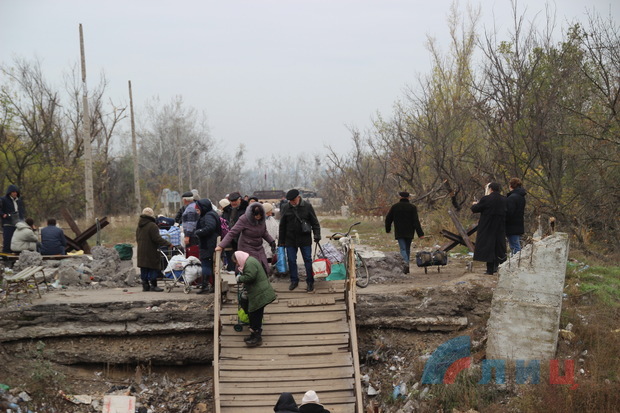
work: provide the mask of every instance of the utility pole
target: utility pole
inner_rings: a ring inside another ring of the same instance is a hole
[[[141,210],[141,197],[139,181],[139,166],[137,146],[137,142],[135,130],[135,123],[133,106],[132,91],[131,81],[128,81],[129,89],[130,107],[131,127],[132,141],[133,151],[134,173],[134,187],[136,207],[136,214],[140,214]]]
[[[85,174],[85,199],[86,203],[85,214],[85,218],[88,223],[94,221],[94,193],[93,186],[92,159],[91,128],[89,112],[86,76],[85,54],[82,24],[79,24],[80,45],[81,59],[82,82],[83,98],[83,132],[84,152]]]

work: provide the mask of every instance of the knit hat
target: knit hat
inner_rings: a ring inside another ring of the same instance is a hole
[[[197,201],[197,200],[201,199],[200,197],[197,189],[192,189],[193,199]]]
[[[273,210],[273,205],[270,203],[264,203],[263,206],[265,213],[266,214],[271,211]]]
[[[318,396],[314,390],[309,390],[303,396],[301,405],[310,404],[320,404]]]
[[[154,212],[152,208],[146,207],[148,208],[144,208],[142,212],[142,215],[150,216],[151,217],[155,217],[155,216]]]
[[[226,206],[230,205],[230,201],[228,199],[224,198],[219,201],[219,205],[223,208],[227,207]]]
[[[288,191],[286,195],[286,199],[290,201],[291,200],[295,199],[300,194],[298,190],[296,189],[292,189]]]

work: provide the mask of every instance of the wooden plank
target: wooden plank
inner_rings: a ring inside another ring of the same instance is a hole
[[[237,394],[241,393],[248,394],[264,394],[269,393],[278,395],[283,392],[299,393],[303,396],[304,393],[311,388],[318,393],[329,391],[347,391],[350,395],[354,389],[353,379],[334,379],[317,381],[315,384],[309,385],[306,379],[295,382],[290,381],[284,382],[270,382],[260,383],[259,387],[249,386],[253,383],[221,383],[220,390],[221,394]]]
[[[332,338],[325,338],[318,341],[307,341],[293,340],[289,341],[285,340],[278,340],[266,341],[260,346],[266,348],[280,348],[284,351],[287,351],[287,348],[305,346],[319,347],[327,345],[332,345],[347,346],[349,341],[347,336],[345,339],[337,337]],[[242,338],[237,339],[239,340],[230,340],[222,341],[220,345],[230,348],[248,348]]]
[[[343,404],[324,406],[332,413],[350,413],[355,411],[355,406],[353,402],[349,404]],[[270,412],[274,409],[270,408],[266,408],[265,406],[261,406],[257,407],[243,407],[243,413],[261,413]],[[224,413],[239,413],[239,407],[224,407],[223,405],[221,412]],[[273,405],[275,405],[277,398],[274,402]]]
[[[355,312],[355,294],[350,294],[351,290],[346,293],[347,299],[347,315],[349,319],[349,328],[351,349],[351,353],[353,361],[353,365],[355,385],[355,389],[356,409],[357,413],[363,413],[361,381],[361,375],[359,361],[359,355],[357,343],[356,321]],[[354,292],[357,288],[355,283],[351,282],[349,285]],[[351,265],[354,269],[355,266],[351,260]]]
[[[301,360],[297,357],[284,360],[274,360],[267,363],[263,361],[249,361],[241,360],[237,361],[229,360],[223,360],[219,362],[220,371],[229,370],[273,370],[278,371],[282,369],[297,369],[304,368],[308,369],[334,367],[350,366],[352,363],[351,357],[348,357],[348,353],[343,353],[343,357],[336,357],[332,358],[328,357],[322,357],[326,361],[314,362],[310,362],[303,360]]]
[[[243,403],[249,405],[255,405],[259,404],[265,406],[273,406],[277,400],[281,392],[269,392],[261,395],[257,394],[245,394],[243,391],[238,393],[225,395],[221,397],[222,403],[229,405],[234,405],[242,407]],[[351,392],[347,390],[348,391],[341,391],[317,393],[322,404],[333,403],[354,402]],[[293,394],[296,400],[301,400],[305,392],[301,393]]]
[[[219,368],[220,350],[220,343],[221,319],[220,315],[221,305],[221,278],[220,271],[221,267],[220,260],[220,254],[216,252],[214,255],[214,282],[215,286],[214,301],[214,321],[213,336],[214,350],[213,363],[213,389],[215,413],[221,413],[220,404],[220,383],[219,376],[220,372]]]
[[[286,324],[290,325],[306,323],[309,319],[319,322],[329,323],[343,320],[346,315],[341,312],[321,312],[314,314],[305,313],[287,314],[277,314],[265,313],[263,320],[263,328],[267,330],[269,325],[279,325]],[[223,325],[234,325],[238,322],[236,316],[230,316],[228,317],[222,317],[221,321]],[[267,306],[266,311],[270,310]]]
[[[329,345],[329,346],[316,347],[312,346],[302,346],[283,349],[276,347],[261,347],[239,349],[233,348],[222,348],[221,353],[222,357],[226,357],[243,359],[246,358],[251,359],[252,356],[269,356],[273,357],[282,355],[297,356],[303,357],[305,355],[319,355],[323,354],[328,355],[334,353],[345,352],[349,350],[344,348],[341,346]],[[263,337],[263,342],[265,342],[265,337]]]
[[[456,216],[456,214],[450,209],[449,208],[448,213],[452,220],[460,235],[465,243],[465,244],[473,253],[474,249],[474,245],[467,234],[467,233],[462,225]]]
[[[310,311],[314,312],[331,311],[338,311],[345,312],[346,306],[343,301],[340,303],[336,303],[332,305],[322,305],[312,306],[310,309],[302,307],[290,307],[287,305],[277,305],[273,303],[266,308],[269,314],[281,314],[306,313]],[[221,314],[224,316],[232,315],[236,316],[238,309],[235,302],[235,306],[226,304],[221,310]]]
[[[264,397],[259,397],[251,398],[245,397],[242,393],[231,400],[227,399],[225,403],[227,407],[232,407],[243,408],[243,412],[245,412],[245,406],[262,406],[265,408],[273,407],[275,404],[279,395],[268,394]],[[355,403],[355,399],[353,395],[347,396],[336,396],[330,397],[323,394],[319,394],[320,402],[327,408],[333,404]],[[298,399],[296,396],[295,399],[300,401],[304,394],[300,394]],[[222,401],[223,405],[224,401]]]
[[[331,386],[335,389],[353,389],[353,378],[340,378],[336,379],[328,378],[315,379],[309,378],[298,377],[291,380],[272,381],[263,383],[257,381],[245,383],[239,383],[233,381],[221,384],[221,388],[226,388],[228,392],[232,389],[242,389],[247,388],[248,392],[255,393],[263,390],[276,392],[283,387],[283,391],[289,391],[287,386],[291,386],[291,388],[299,387],[299,390],[302,394],[309,389],[319,388],[321,386]]]
[[[309,323],[302,326],[298,325],[273,325],[263,331],[263,339],[273,336],[299,334],[319,334],[323,332],[328,334],[333,333],[347,333],[349,330],[347,323],[344,321],[334,322],[326,324],[316,323]],[[240,333],[234,331],[232,327],[222,328],[221,335],[235,335]]]
[[[282,370],[276,375],[274,375],[273,371],[257,370],[251,372],[250,378],[247,371],[225,370],[220,370],[220,380],[223,380],[231,378],[237,378],[241,380],[245,380],[254,381],[258,380],[267,381],[280,381],[284,378],[294,378],[298,377],[313,378],[321,378],[325,377],[336,378],[340,377],[341,378],[352,377],[354,372],[352,366],[346,367],[329,367],[321,369],[312,369],[302,370],[296,369]]]

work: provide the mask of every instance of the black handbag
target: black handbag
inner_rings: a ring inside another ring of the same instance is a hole
[[[301,232],[304,234],[308,234],[312,232],[312,229],[311,225],[308,221],[300,219],[296,211],[293,211],[297,219],[300,221],[301,225]]]

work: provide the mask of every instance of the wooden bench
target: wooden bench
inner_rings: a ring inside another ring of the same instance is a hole
[[[43,282],[47,285],[43,266],[31,266],[24,269],[18,273],[13,275],[4,276],[5,289],[6,289],[4,300],[5,304],[8,303],[8,299],[11,292],[14,292],[15,296],[21,292],[28,294],[29,287],[27,283],[32,282],[34,285],[40,299],[41,295],[38,286],[39,281],[36,276],[39,271],[42,275]]]

